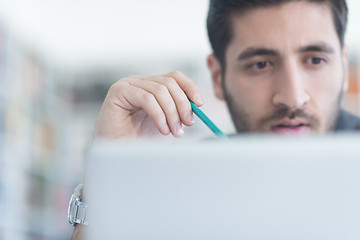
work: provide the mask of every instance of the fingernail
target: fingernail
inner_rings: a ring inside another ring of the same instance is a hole
[[[180,136],[182,136],[184,133],[183,127],[181,123],[178,123],[176,126],[176,133]]]
[[[198,95],[194,97],[196,102],[201,105],[203,105],[203,101],[200,95]]]
[[[170,132],[170,130],[166,122],[164,125],[163,123],[162,129],[165,134],[169,134]]]
[[[186,115],[186,120],[189,122],[187,123],[194,124],[195,121],[194,120],[193,113],[192,112],[188,112]]]

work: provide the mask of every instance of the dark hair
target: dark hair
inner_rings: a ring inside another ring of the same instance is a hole
[[[234,13],[240,13],[250,9],[254,9],[260,7],[265,7],[274,6],[293,1],[300,1],[298,0],[210,0],[210,5],[207,20],[207,27],[210,43],[214,53],[220,62],[223,68],[225,67],[225,51],[232,38],[232,28],[231,15]],[[318,3],[326,3],[330,4],[332,12],[335,28],[342,47],[344,43],[344,37],[346,30],[348,10],[346,0],[306,0],[306,1]]]

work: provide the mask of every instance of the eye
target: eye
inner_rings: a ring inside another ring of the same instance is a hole
[[[312,58],[311,61],[312,64],[320,64],[323,60],[320,58]]]
[[[266,61],[259,61],[261,62],[257,62],[248,66],[249,69],[259,70],[267,68],[269,65],[270,64]]]
[[[256,67],[260,69],[266,68],[268,64],[266,61],[264,61],[256,63]]]
[[[308,63],[314,65],[319,65],[326,62],[325,59],[318,57],[311,57],[313,58],[309,58],[305,61]]]

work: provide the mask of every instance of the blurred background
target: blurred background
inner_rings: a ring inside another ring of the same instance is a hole
[[[225,105],[214,98],[206,65],[206,57],[210,52],[205,25],[208,0],[136,0],[132,1],[118,0],[64,0],[60,1],[30,0],[0,0],[0,240],[47,239],[69,239],[73,228],[67,222],[67,208],[69,199],[76,185],[82,181],[83,159],[87,148],[91,145],[96,117],[107,91],[111,84],[128,75],[150,75],[161,74],[175,70],[180,70],[194,80],[201,87],[205,102],[203,109],[225,133],[233,130]],[[358,29],[360,21],[360,1],[348,0],[350,16],[346,41],[349,47],[350,71],[350,87],[344,101],[345,108],[356,114],[360,115],[360,82],[359,78],[360,36]],[[186,129],[186,136],[202,138],[212,134],[197,121],[194,127]]]

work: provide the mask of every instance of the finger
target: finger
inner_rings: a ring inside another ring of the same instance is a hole
[[[188,98],[184,92],[180,87],[176,81],[176,80],[171,77],[165,76],[159,76],[161,77],[156,77],[152,78],[152,82],[153,81],[166,86],[175,104],[181,120],[181,122],[188,126],[190,126],[194,124],[194,119],[192,110]]]
[[[138,79],[132,79],[129,83],[133,86],[144,90],[153,95],[156,100],[165,114],[167,122],[172,134],[176,137],[181,137],[184,133],[183,127],[181,123],[180,117],[175,103],[167,87],[152,80]]]
[[[201,95],[199,87],[189,78],[186,75],[179,71],[174,71],[172,72],[164,75],[164,76],[168,76],[176,80],[176,81],[180,87],[185,93],[188,98],[192,101],[199,107],[203,105],[203,101]]]
[[[165,114],[154,96],[150,93],[140,88],[128,84],[128,86],[124,87],[123,95],[124,101],[128,102],[131,105],[136,108],[142,108],[151,118],[154,122],[160,133],[164,135],[169,135],[170,131]]]

